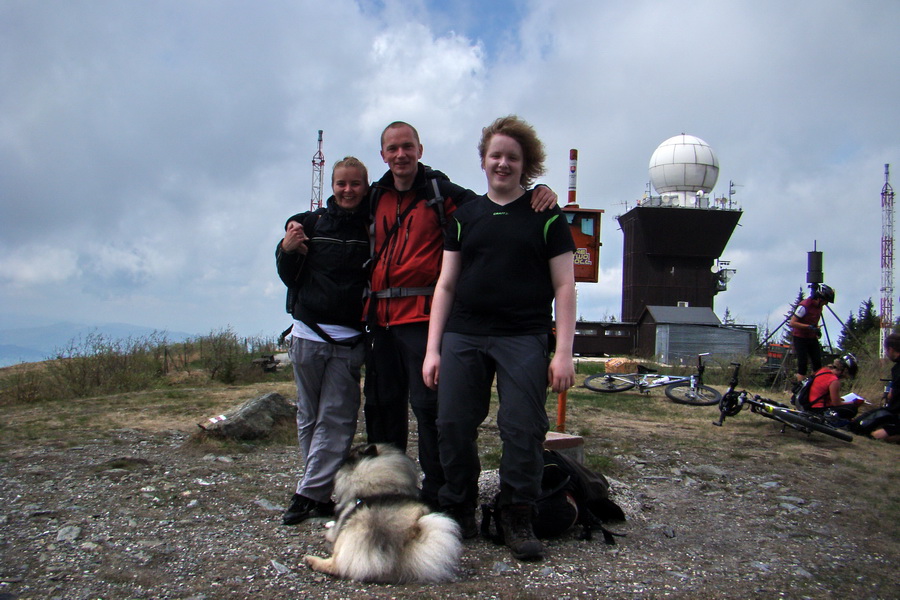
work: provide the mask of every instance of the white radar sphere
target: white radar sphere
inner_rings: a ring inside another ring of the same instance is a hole
[[[718,159],[708,144],[701,139],[691,135],[681,134],[670,138],[661,143],[651,156],[649,164],[649,177],[654,188],[660,195],[676,192],[695,193],[699,191],[708,194],[715,186],[719,172]]]

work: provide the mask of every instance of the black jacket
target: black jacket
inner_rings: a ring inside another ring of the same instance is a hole
[[[304,255],[298,252],[288,253],[283,250],[280,241],[276,249],[276,263],[279,276],[288,288],[286,309],[295,319],[308,323],[342,325],[362,330],[364,292],[369,274],[365,264],[369,258],[368,209],[364,201],[353,213],[338,207],[333,196],[327,200],[325,208],[292,216],[288,221],[296,221],[303,225],[306,235],[311,239],[307,241],[308,253]]]

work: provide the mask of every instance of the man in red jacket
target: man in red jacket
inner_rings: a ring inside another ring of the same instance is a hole
[[[389,169],[373,187],[371,202],[373,252],[370,295],[367,307],[368,325],[372,335],[367,359],[364,408],[368,441],[372,443],[390,443],[405,451],[408,440],[408,406],[412,407],[417,422],[419,461],[424,475],[422,499],[437,508],[437,493],[444,482],[438,451],[437,425],[437,393],[424,385],[422,374],[432,296],[440,271],[445,220],[458,206],[478,195],[451,182],[447,176],[420,163],[424,151],[416,129],[406,122],[392,122],[381,135],[381,155]],[[537,211],[556,204],[557,195],[544,185],[535,189],[533,205]],[[478,532],[466,531],[469,538]]]

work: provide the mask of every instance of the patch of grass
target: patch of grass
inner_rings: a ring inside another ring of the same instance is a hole
[[[502,448],[499,446],[494,446],[484,447],[484,445],[479,445],[480,450],[479,452],[482,468],[484,470],[498,469],[500,465],[500,461],[502,454]]]
[[[616,471],[615,462],[612,457],[596,453],[586,453],[584,463],[589,469],[605,474]]]

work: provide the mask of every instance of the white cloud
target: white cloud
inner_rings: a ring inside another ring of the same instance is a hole
[[[77,262],[77,254],[69,249],[52,247],[44,245],[30,245],[15,249],[0,260],[0,279],[11,288],[21,288],[31,286],[40,287],[56,285],[79,275],[80,271]]]
[[[565,199],[569,148],[579,149],[578,198],[583,206],[603,209],[600,284],[579,284],[579,313],[592,318],[621,311],[621,234],[614,219],[646,191],[648,158],[660,142],[682,131],[705,139],[719,155],[721,173],[715,192],[723,195],[732,179],[745,212],[723,256],[738,270],[727,291],[716,297],[716,309],[750,323],[779,320],[806,278],[806,253],[815,245],[824,252],[826,278],[839,290],[835,310],[843,317],[880,289],[880,195],[884,162],[900,167],[897,102],[900,55],[890,52],[900,5],[881,2],[759,2],[629,3],[504,1],[485,6],[479,2],[315,1],[149,3],[77,0],[54,3],[6,2],[0,8],[0,240],[0,308],[25,314],[105,317],[156,327],[200,332],[230,324],[245,332],[281,331],[285,317],[272,254],[286,217],[308,208],[317,129],[324,129],[326,166],[351,153],[366,161],[374,180],[383,172],[377,137],[389,120],[408,120],[420,130],[426,162],[475,190],[485,188],[475,149],[480,129],[498,116],[515,112],[535,125],[549,151],[546,181]],[[47,295],[46,283],[57,284],[64,292]]]

